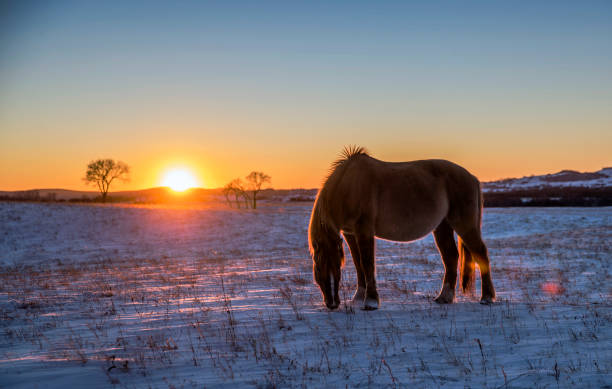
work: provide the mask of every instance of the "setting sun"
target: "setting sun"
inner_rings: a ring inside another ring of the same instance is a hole
[[[198,182],[197,181],[191,172],[185,169],[173,169],[166,172],[161,182],[162,186],[166,186],[176,191],[181,191],[198,186]]]

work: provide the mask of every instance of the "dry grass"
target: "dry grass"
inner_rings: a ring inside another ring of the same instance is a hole
[[[366,313],[343,303],[337,313],[324,310],[319,291],[311,281],[311,267],[308,257],[276,258],[175,260],[171,258],[99,260],[82,264],[56,263],[1,268],[0,275],[0,373],[22,368],[20,358],[30,355],[33,366],[50,362],[99,366],[109,383],[123,388],[139,383],[177,387],[231,385],[251,387],[339,387],[343,386],[408,387],[561,387],[609,385],[612,368],[610,285],[610,229],[595,229],[489,241],[496,284],[500,302],[492,306],[481,306],[472,298],[459,296],[456,304],[442,307],[431,302],[440,285],[443,268],[433,245],[426,242],[403,246],[391,245],[381,248],[378,268],[382,310]],[[349,258],[340,295],[348,301],[355,286],[355,275]],[[549,284],[563,284],[562,288],[545,287]]]

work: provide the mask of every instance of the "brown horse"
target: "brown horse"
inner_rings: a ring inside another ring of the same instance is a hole
[[[338,294],[344,257],[341,233],[350,249],[357,273],[357,289],[352,302],[363,304],[362,309],[370,310],[377,309],[380,302],[375,280],[375,237],[396,241],[410,241],[423,237],[432,231],[445,267],[445,273],[441,290],[435,301],[439,303],[452,303],[455,296],[458,263],[461,256],[461,285],[464,293],[473,289],[475,262],[480,267],[482,290],[481,303],[488,304],[495,300],[495,291],[492,283],[487,249],[481,237],[482,197],[479,180],[463,168],[446,160],[424,160],[408,162],[386,162],[370,157],[363,148],[350,147],[344,150],[341,158],[332,165],[332,171],[319,192],[312,213],[309,228],[309,241],[313,262],[314,279],[321,289],[326,306],[330,309],[338,308],[340,302]],[[454,237],[454,231],[458,236],[458,249]]]

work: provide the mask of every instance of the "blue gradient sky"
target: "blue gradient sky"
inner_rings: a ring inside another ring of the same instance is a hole
[[[270,174],[274,188],[317,187],[340,149],[347,144],[365,145],[378,158],[397,161],[425,158],[446,158],[462,164],[483,180],[552,172],[562,169],[596,170],[612,162],[612,2],[429,2],[422,4],[403,2],[154,2],[2,2],[0,17],[0,190],[46,187],[85,188],[81,180],[87,161],[103,156],[123,160],[133,167],[132,181],[114,189],[156,187],[166,168],[184,165],[193,169],[204,186],[217,187],[256,168]]]

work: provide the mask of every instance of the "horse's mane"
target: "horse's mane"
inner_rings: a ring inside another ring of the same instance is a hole
[[[368,155],[368,151],[363,147],[355,145],[350,145],[344,147],[340,154],[338,159],[331,164],[330,171],[330,175],[339,167],[352,158],[358,155]]]
[[[329,230],[329,222],[327,212],[329,206],[325,197],[325,192],[335,185],[342,175],[343,167],[353,158],[360,155],[368,155],[367,151],[364,147],[360,147],[355,145],[350,145],[344,147],[337,160],[331,164],[329,174],[325,179],[322,187],[317,196],[311,217],[309,228],[309,246],[311,253],[314,253],[312,243],[313,235],[322,236],[327,234]]]

